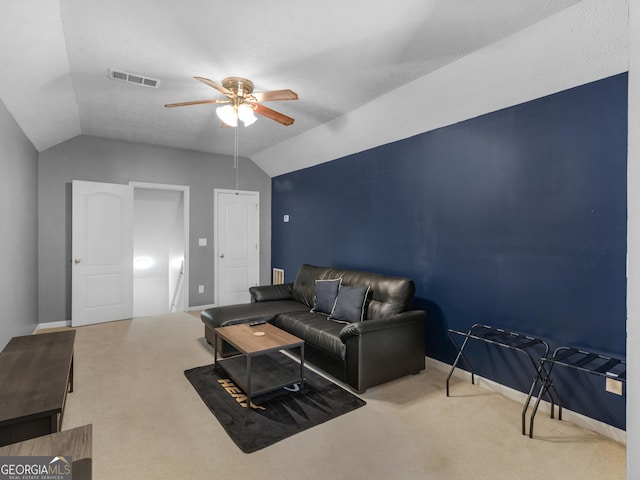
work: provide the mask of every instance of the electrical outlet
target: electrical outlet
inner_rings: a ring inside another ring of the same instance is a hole
[[[199,285],[198,288],[198,293],[204,293],[204,285]]]
[[[606,378],[606,391],[614,394],[622,396],[623,392],[623,389],[622,382],[618,380],[612,379],[614,378]]]

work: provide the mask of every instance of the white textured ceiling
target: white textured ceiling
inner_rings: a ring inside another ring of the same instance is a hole
[[[296,119],[289,128],[262,117],[252,126],[239,129],[240,155],[251,156],[338,117],[434,71],[579,2],[573,0],[326,0],[312,4],[295,0],[246,0],[236,5],[214,0],[59,0],[4,1],[0,11],[0,57],[3,73],[0,77],[0,98],[39,152],[81,134],[225,154],[233,153],[233,129],[220,129],[213,104],[167,109],[165,103],[220,97],[216,91],[191,78],[200,75],[219,82],[226,76],[242,76],[253,80],[257,91],[289,88],[299,93],[299,101],[270,102],[266,105]],[[159,89],[140,87],[108,79],[109,67],[161,80]],[[406,95],[421,95],[408,89]]]

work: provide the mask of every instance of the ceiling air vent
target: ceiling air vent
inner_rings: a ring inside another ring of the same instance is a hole
[[[125,82],[136,85],[154,88],[158,88],[160,81],[155,79],[150,78],[140,75],[116,70],[109,68],[109,76],[111,79]]]

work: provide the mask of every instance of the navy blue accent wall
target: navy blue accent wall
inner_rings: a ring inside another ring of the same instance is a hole
[[[337,266],[407,276],[416,282],[415,308],[428,310],[426,355],[452,364],[455,351],[446,334],[448,328],[467,330],[473,323],[484,323],[540,337],[555,347],[569,345],[620,357],[625,357],[626,325],[626,170],[627,148],[627,74],[622,74],[322,164],[272,179],[272,265],[286,269],[286,281],[293,281],[301,263]],[[604,379],[591,375],[558,375],[570,377],[559,389],[567,408],[625,429],[625,399],[604,392]],[[475,369],[482,375],[526,392],[532,377],[510,351],[496,352],[496,347],[478,346],[471,352]],[[291,216],[288,223],[283,222],[284,214]]]

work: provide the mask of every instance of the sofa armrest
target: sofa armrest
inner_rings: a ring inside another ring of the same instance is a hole
[[[265,301],[288,300],[292,299],[292,293],[293,283],[285,283],[287,284],[269,285],[252,287],[248,288],[251,296],[251,303],[263,302]]]
[[[378,319],[373,319],[355,323],[345,326],[341,332],[340,337],[344,343],[346,366],[346,380],[356,391],[361,392],[372,386],[410,374],[415,374],[425,368],[426,316],[426,311],[413,310]]]
[[[424,323],[426,320],[426,312],[419,310],[412,310],[377,319],[372,319],[348,324],[342,329],[339,335],[343,343],[346,343],[350,338],[369,333],[383,330],[396,328],[411,325],[417,323]]]

